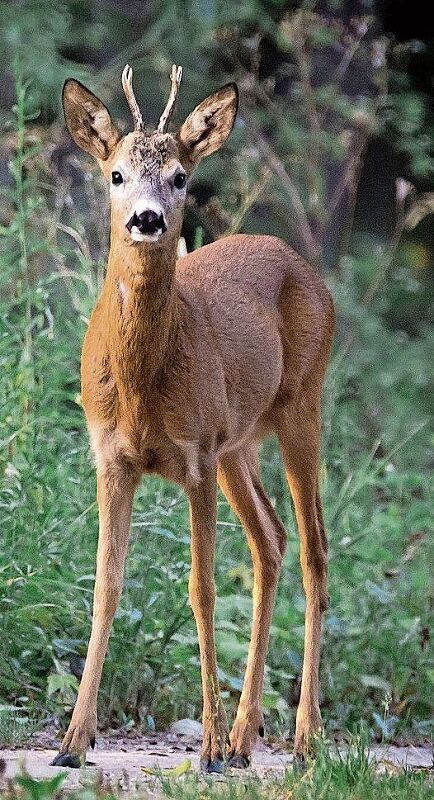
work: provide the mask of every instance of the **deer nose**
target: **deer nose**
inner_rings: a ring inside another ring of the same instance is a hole
[[[159,212],[159,214],[152,210],[148,209],[138,214],[135,211],[134,213],[128,222],[126,226],[130,233],[135,226],[141,234],[147,235],[151,235],[158,232],[163,233],[167,230],[163,214]]]

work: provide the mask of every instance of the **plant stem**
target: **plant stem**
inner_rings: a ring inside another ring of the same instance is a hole
[[[17,102],[15,106],[17,141],[17,147],[14,162],[15,196],[17,210],[18,236],[20,251],[19,264],[21,276],[25,290],[25,323],[23,361],[27,369],[28,378],[27,385],[28,391],[23,403],[23,428],[28,424],[31,403],[30,398],[34,388],[34,365],[32,339],[32,323],[31,286],[29,271],[28,251],[26,233],[26,204],[24,182],[26,115],[26,99],[27,85],[23,80],[20,63],[17,58],[14,65],[14,71]]]

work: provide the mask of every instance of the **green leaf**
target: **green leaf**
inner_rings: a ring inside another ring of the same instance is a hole
[[[191,770],[191,760],[186,758],[183,762],[176,767],[172,768],[164,768],[162,769],[158,767],[153,768],[145,767],[140,768],[142,772],[149,775],[176,778],[180,777],[185,774]]]
[[[16,777],[16,783],[26,790],[31,800],[40,800],[51,799],[55,794],[68,776],[68,772],[60,772],[51,778],[38,780],[33,778],[28,775],[20,775]]]
[[[47,696],[50,697],[58,691],[62,692],[66,689],[76,691],[78,691],[78,680],[74,675],[65,673],[55,673],[50,675],[49,675],[47,683]]]

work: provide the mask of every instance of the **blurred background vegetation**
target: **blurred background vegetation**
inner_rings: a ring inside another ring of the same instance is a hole
[[[126,61],[134,66],[136,91],[146,120],[155,124],[167,98],[170,64],[181,63],[185,69],[177,113],[179,122],[210,90],[229,80],[238,81],[242,101],[236,128],[223,151],[202,164],[191,184],[184,231],[189,249],[235,231],[276,233],[321,269],[335,297],[339,323],[325,392],[322,486],[330,545],[330,609],[325,618],[321,681],[323,710],[330,734],[340,734],[363,717],[376,739],[431,738],[434,730],[434,656],[432,642],[434,599],[432,367],[434,349],[432,87],[433,46],[422,10],[399,2],[377,7],[369,0],[287,3],[281,1],[153,0],[24,0],[0,3],[0,117],[0,525],[0,738],[12,738],[10,716],[64,725],[72,707],[89,633],[97,528],[94,475],[79,397],[79,362],[82,337],[103,278],[108,240],[107,192],[94,164],[76,149],[65,130],[59,103],[63,79],[74,75],[99,94],[127,129],[130,121],[119,79]],[[177,717],[201,715],[197,640],[187,598],[189,563],[188,509],[183,493],[156,478],[143,482],[135,507],[124,594],[116,618],[100,694],[100,727],[165,728]],[[290,533],[274,617],[265,686],[264,705],[269,731],[291,737],[300,683],[304,607],[293,513],[275,445],[269,441],[263,450],[263,480]],[[229,709],[234,707],[240,691],[249,633],[252,573],[242,530],[221,497],[219,503],[217,638],[222,684]]]

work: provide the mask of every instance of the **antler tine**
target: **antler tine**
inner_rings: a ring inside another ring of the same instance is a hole
[[[157,129],[158,132],[163,133],[167,131],[168,124],[173,112],[175,105],[178,91],[182,76],[182,67],[174,64],[172,67],[170,76],[171,80],[171,88],[168,100],[165,108],[160,118]]]
[[[122,75],[122,84],[125,95],[133,117],[135,130],[142,131],[144,127],[143,119],[133,90],[132,83],[133,71],[131,67],[127,64],[124,69]]]

